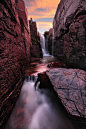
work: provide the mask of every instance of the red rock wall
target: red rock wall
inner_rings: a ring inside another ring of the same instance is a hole
[[[36,22],[32,20],[32,17],[30,21],[29,19],[30,30],[31,34],[31,39],[33,45],[34,43],[34,42],[37,36],[37,29]]]
[[[19,17],[21,17],[28,26],[29,21],[28,23],[28,20],[27,12],[24,1],[20,0],[17,0],[16,4],[18,15],[19,13]]]
[[[31,45],[32,43],[31,47],[30,51],[31,49],[31,62],[38,60],[38,58],[42,58],[43,56],[41,47],[40,42],[40,37],[38,31],[37,33],[37,29],[36,22],[32,20],[32,17],[29,21],[30,28],[31,40]]]
[[[22,10],[23,12],[25,9],[25,5],[23,0],[16,0],[17,8]]]
[[[24,72],[28,63],[30,62],[30,32],[28,29],[28,28],[24,22],[23,25],[23,32],[22,34],[21,28],[22,24],[21,26],[19,19],[19,16],[17,12],[16,7],[15,0],[0,0],[0,9],[1,7],[0,16],[0,56],[0,65],[1,69],[0,80],[1,85],[0,92],[0,129],[3,129],[11,112],[20,92],[22,84],[23,84],[24,76]]]
[[[57,56],[63,55],[63,57],[65,57],[66,62],[71,65],[79,68],[84,69],[86,70],[86,1],[84,0],[61,0],[61,1],[58,7],[53,21],[54,35],[54,55]]]
[[[32,45],[31,48],[31,57],[36,58],[40,58],[40,53],[39,46],[37,45]]]

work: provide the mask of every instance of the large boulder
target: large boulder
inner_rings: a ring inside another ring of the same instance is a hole
[[[82,70],[77,69],[73,69],[59,68],[54,68],[47,72],[46,73],[50,80],[54,88],[54,89],[57,93],[59,98],[60,98],[62,103],[66,109],[68,113],[72,114],[73,115],[81,117],[86,118],[86,72]]]
[[[50,70],[43,73],[39,73],[38,76],[38,78],[35,84],[35,90],[37,86],[39,89],[44,88],[49,88],[51,92],[51,90],[52,90],[59,101],[61,105],[62,109],[62,110],[66,111],[66,112],[71,120],[73,124],[75,129],[85,129],[86,127],[86,72],[82,70],[76,69],[59,68],[54,68]]]

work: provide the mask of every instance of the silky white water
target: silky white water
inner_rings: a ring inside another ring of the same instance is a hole
[[[47,90],[43,89],[39,89],[38,87],[40,82],[36,85],[38,85],[35,92],[34,83],[35,83],[34,81],[30,81],[30,76],[27,76],[27,79],[25,80],[20,93],[19,97],[11,115],[9,119],[7,124],[6,129],[73,129],[72,123],[70,122],[64,112],[62,111],[58,101],[56,97],[53,92],[48,89]],[[36,82],[36,79],[35,80]]]
[[[40,34],[40,42],[42,50],[43,56],[51,56],[46,50],[45,43],[45,39],[44,35],[40,33],[39,36]]]

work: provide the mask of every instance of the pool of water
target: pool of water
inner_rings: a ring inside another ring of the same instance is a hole
[[[48,63],[60,61],[55,57],[51,56],[45,56],[41,59],[39,60],[41,61],[34,62],[30,64],[29,68],[27,68],[26,73],[26,75],[32,75],[37,76],[38,73],[46,71],[50,69],[51,68],[47,67]]]

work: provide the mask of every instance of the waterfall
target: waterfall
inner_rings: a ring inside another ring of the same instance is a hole
[[[40,34],[40,42],[42,50],[43,56],[50,56],[49,53],[47,53],[45,46],[45,39],[44,35],[40,33],[39,36]]]

